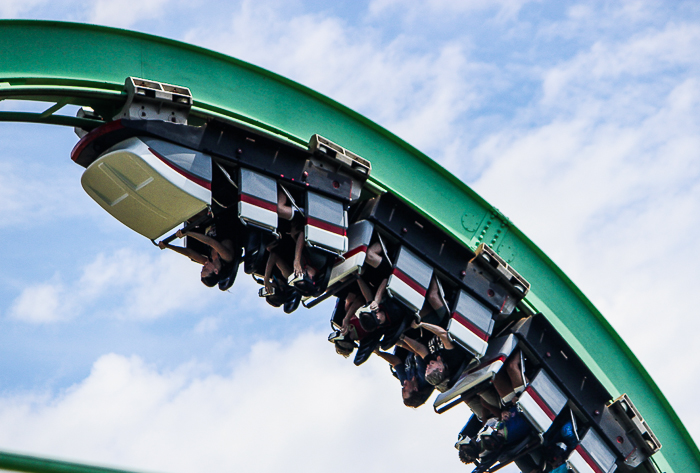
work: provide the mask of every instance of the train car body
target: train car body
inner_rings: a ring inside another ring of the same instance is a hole
[[[253,273],[261,274],[268,245],[281,237],[278,202],[288,199],[303,227],[304,245],[326,255],[325,279],[319,291],[304,293],[322,301],[375,271],[365,261],[372,241],[387,265],[384,276],[387,295],[420,321],[430,284],[436,284],[446,302],[447,319],[439,322],[466,360],[450,384],[434,401],[438,414],[493,389],[494,380],[510,356],[519,356],[527,386],[518,394],[514,406],[527,420],[540,444],[560,417],[567,411],[586,432],[566,462],[575,471],[625,471],[647,462],[660,446],[646,424],[623,414],[635,409],[628,397],[614,409],[611,396],[546,319],[519,305],[530,289],[530,283],[485,243],[472,252],[406,205],[394,194],[365,187],[372,164],[348,150],[315,134],[306,150],[254,131],[216,120],[197,127],[163,120],[140,119],[123,112],[122,117],[84,135],[74,149],[72,160],[86,168],[82,181],[86,192],[119,221],[152,240],[209,212],[195,223],[199,228],[220,212],[235,221],[243,236],[237,240]],[[376,347],[390,348],[410,326],[411,315],[378,336],[361,342],[355,364],[362,364]],[[344,316],[339,303],[331,323],[340,331]],[[301,290],[296,279],[289,278],[292,290]],[[496,461],[502,463],[513,460],[501,454]]]

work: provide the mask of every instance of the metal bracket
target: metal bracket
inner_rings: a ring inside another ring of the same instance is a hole
[[[82,106],[77,112],[76,117],[81,119],[102,120],[102,118],[96,113],[92,107],[86,106]],[[76,126],[74,129],[75,134],[81,139],[89,132],[89,130]]]
[[[366,178],[369,177],[371,170],[371,163],[367,160],[327,139],[315,133],[311,138],[309,144],[309,151],[313,153],[319,152],[336,160],[346,168]]]
[[[193,102],[191,93],[188,88],[132,77],[128,77],[125,82],[125,90],[127,94],[127,100],[121,111],[115,116],[114,120],[123,118],[134,120],[140,119],[145,120],[161,120],[181,124],[187,124],[187,118]]]

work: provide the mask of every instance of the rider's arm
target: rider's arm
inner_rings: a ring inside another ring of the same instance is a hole
[[[419,342],[411,338],[404,336],[402,340],[405,345],[414,353],[424,359],[430,354],[426,346]]]
[[[454,345],[450,339],[447,331],[441,327],[436,325],[423,322],[417,324],[417,328],[424,328],[429,331],[438,336],[442,342],[445,348],[449,350],[454,348]]]
[[[213,249],[217,251],[221,258],[226,261],[232,261],[234,256],[233,253],[229,247],[216,240],[213,238],[203,234],[195,232],[186,232],[178,231],[178,235],[186,236],[191,237],[207,245]]]
[[[402,360],[397,356],[393,354],[376,349],[375,352],[376,354],[389,363],[394,367],[399,366],[402,362]]]
[[[373,310],[378,310],[379,304],[383,299],[388,280],[389,279],[384,279],[378,288],[376,292],[373,300],[371,300],[370,308]]]
[[[205,256],[189,248],[171,245],[162,241],[157,244],[161,250],[166,248],[188,257],[193,261],[200,264],[205,264],[208,260]]]

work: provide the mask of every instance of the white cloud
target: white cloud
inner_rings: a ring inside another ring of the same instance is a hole
[[[415,52],[416,38],[409,35],[399,35],[388,42],[382,39],[379,30],[371,27],[354,25],[339,18],[312,14],[285,14],[269,5],[244,1],[232,16],[229,27],[213,32],[208,28],[192,28],[185,37],[186,41],[214,49],[272,70],[325,94],[363,114],[420,147],[433,146],[441,140],[451,140],[456,133],[456,120],[467,110],[483,99],[476,91],[476,85],[484,82],[494,69],[469,59],[468,49],[458,42],[446,43],[433,52],[421,53]]]
[[[84,267],[80,278],[70,282],[45,282],[26,287],[11,306],[9,313],[12,318],[31,323],[43,323],[63,321],[79,316],[89,311],[93,316],[98,315],[127,319],[151,320],[171,314],[175,310],[190,306],[191,310],[198,311],[205,307],[211,299],[211,292],[199,283],[198,266],[182,256],[169,252],[154,253],[150,254],[123,249],[108,255],[100,254],[90,263]]]
[[[10,19],[18,18],[19,16],[37,6],[48,3],[46,0],[0,0],[0,17]]]
[[[45,283],[32,286],[24,290],[21,294],[10,307],[9,312],[10,316],[32,323],[47,323],[56,322],[64,319],[67,315],[66,311],[59,307],[60,305],[59,298],[63,290],[62,286],[58,284]]]
[[[589,50],[580,54],[558,66],[545,72],[543,87],[544,98],[543,103],[551,106],[570,107],[578,102],[585,93],[589,99],[604,98],[619,95],[623,98],[634,97],[638,103],[629,102],[626,111],[637,112],[639,106],[646,106],[668,87],[678,77],[675,73],[678,69],[687,67],[698,68],[700,61],[695,53],[700,45],[700,26],[693,24],[669,24],[664,30],[647,32],[618,43],[602,41],[595,43]],[[633,95],[637,91],[650,92],[652,97]],[[651,77],[656,78],[645,87],[646,79]],[[624,110],[612,110],[617,114]],[[636,113],[632,117],[638,118]]]
[[[146,20],[152,20],[164,16],[172,6],[172,2],[165,0],[128,0],[116,2],[109,0],[98,0],[91,3],[92,8],[88,16],[88,22],[104,25],[123,28],[128,28],[138,22]]]
[[[74,176],[63,168],[48,170],[46,166],[40,167],[33,164],[21,163],[15,159],[3,159],[0,164],[0,227],[24,225],[33,226],[34,222],[49,223],[61,218],[68,218],[78,216],[86,216],[96,213],[94,208],[82,205],[85,201],[85,195]]]
[[[220,324],[220,320],[215,317],[207,317],[198,322],[194,329],[194,332],[200,334],[206,333],[213,332],[217,330]]]
[[[335,354],[322,333],[309,333],[281,344],[261,342],[225,376],[206,373],[205,367],[189,364],[165,373],[137,358],[111,354],[100,357],[87,378],[69,389],[56,395],[33,393],[0,398],[0,443],[5,448],[125,467],[176,473],[196,470],[217,471],[253,470],[260,472],[302,467],[308,471],[354,471],[361,465],[364,472],[461,469],[453,446],[457,433],[469,415],[466,409],[456,409],[438,417],[428,405],[414,411],[402,405],[398,382],[392,378],[385,362],[375,357],[360,368]]]
[[[372,0],[369,5],[368,10],[371,16],[379,16],[389,12],[394,13],[398,11],[412,21],[416,21],[426,14],[435,15],[443,15],[466,14],[484,10],[496,10],[494,18],[499,21],[512,20],[516,19],[519,12],[526,3],[533,3],[533,0],[466,0],[457,2],[449,0],[428,0],[408,2],[404,0]]]

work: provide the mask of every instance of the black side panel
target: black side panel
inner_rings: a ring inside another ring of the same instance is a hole
[[[447,236],[436,226],[428,221],[392,194],[384,194],[369,201],[357,219],[365,218],[372,221],[385,232],[426,260],[426,262],[451,279],[453,283],[466,290],[490,307],[495,312],[500,312],[508,295],[506,289],[495,282],[476,265],[470,261],[474,258],[474,254],[460,243]]]
[[[607,402],[611,400],[611,395],[597,379],[585,364],[574,352],[563,338],[542,314],[537,314],[529,318],[515,330],[515,334],[520,340],[524,347],[536,357],[538,362],[546,367],[548,373],[557,384],[575,404],[590,423],[599,424]]]
[[[283,175],[285,179],[301,181],[303,169],[306,159],[309,154],[291,146],[254,134],[245,130],[232,127],[222,122],[212,121],[207,124],[201,147],[204,152],[236,161],[249,168],[279,177]]]
[[[296,146],[221,121],[213,120],[203,127],[197,127],[155,120],[130,120],[122,119],[97,128],[83,138],[75,148],[83,147],[77,155],[73,157],[76,163],[87,168],[98,156],[112,146],[130,137],[137,136],[148,136],[160,139],[185,147],[207,153],[236,165],[241,165],[304,188],[309,188],[333,198],[349,203],[353,184],[351,178],[335,172],[309,152]]]
[[[349,177],[340,175],[323,168],[321,162],[314,166],[311,153],[295,146],[236,127],[220,121],[212,121],[207,124],[200,148],[203,152],[234,161],[244,166],[264,173],[284,181],[292,182],[301,186],[307,187],[344,201],[349,201],[352,189],[352,181]]]
[[[197,149],[203,133],[202,128],[162,121],[150,120],[129,120],[124,119],[108,123],[94,130],[83,138],[75,148],[81,147],[81,142],[86,144],[79,155],[73,157],[76,163],[87,168],[101,154],[114,145],[128,138],[135,136],[149,136],[162,139],[190,148]]]
[[[198,149],[204,132],[203,128],[155,120],[122,120],[122,123],[125,127],[135,131],[134,135],[147,135],[162,139],[182,146],[187,148]]]
[[[462,272],[466,269],[468,262],[475,255],[459,243],[447,236],[438,228],[394,196],[390,194],[384,194],[376,199],[369,212],[368,218],[377,224],[411,250],[424,258],[451,278],[458,281]]]
[[[472,261],[470,261],[462,279],[463,282],[468,288],[497,313],[501,310],[508,296],[508,292],[504,287],[493,281],[491,276],[484,273],[484,270]]]

